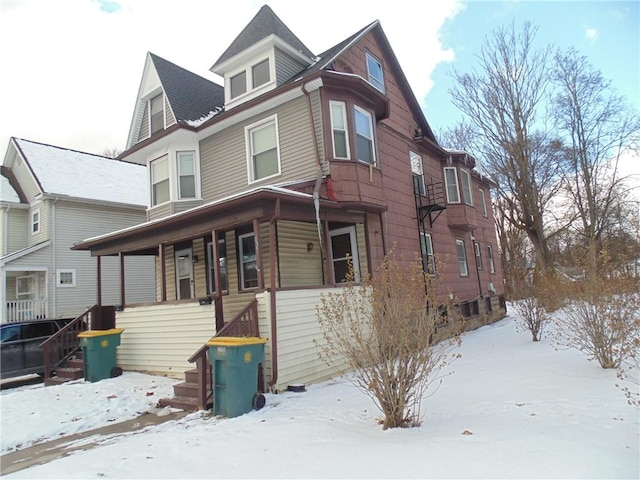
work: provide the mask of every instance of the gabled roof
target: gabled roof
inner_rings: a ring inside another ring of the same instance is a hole
[[[220,57],[211,68],[211,71],[217,66],[272,34],[280,38],[296,50],[311,59],[315,56],[280,19],[272,10],[268,5],[264,5]]]
[[[224,91],[223,87],[205,78],[191,72],[149,52],[150,57],[158,75],[164,92],[178,123],[184,123],[197,120],[207,116],[212,112],[219,110],[224,106]]]
[[[15,178],[12,171],[4,166],[0,166],[0,202],[13,203],[28,203],[25,196]]]
[[[24,161],[39,185],[43,194],[71,197],[75,199],[89,200],[141,206],[147,206],[147,175],[145,166],[101,156],[12,137],[11,142]]]

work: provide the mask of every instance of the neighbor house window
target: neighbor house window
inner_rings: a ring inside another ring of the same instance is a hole
[[[493,274],[495,273],[495,265],[494,260],[493,249],[491,245],[487,245],[487,251],[490,273]]]
[[[334,158],[350,159],[349,148],[349,143],[347,127],[346,110],[345,103],[332,101],[330,103],[330,114],[332,130],[333,148],[333,152]]]
[[[480,195],[482,214],[485,217],[489,216],[488,215],[487,205],[486,203],[485,192],[483,189],[479,189]]]
[[[149,121],[151,134],[164,129],[164,99],[162,93],[154,97],[149,100],[149,107],[150,117]]]
[[[56,269],[56,283],[57,287],[76,287],[76,269]]]
[[[471,186],[471,178],[469,170],[460,169],[461,181],[462,191],[464,203],[471,206],[473,205]]]
[[[447,203],[460,203],[460,200],[458,186],[457,171],[455,167],[444,167],[445,183],[447,198]]]
[[[467,276],[469,275],[467,262],[465,245],[463,240],[456,240],[456,245],[457,257],[459,266],[459,270],[460,276]]]
[[[209,289],[210,294],[216,293],[216,279],[215,270],[219,264],[221,283],[221,291],[224,292],[228,291],[228,271],[227,262],[226,243],[224,237],[218,239],[218,251],[219,255],[218,264],[215,263],[213,258],[213,246],[212,242],[207,242],[207,257],[208,267]]]
[[[246,71],[244,71],[230,78],[230,82],[231,92],[231,99],[235,98],[247,92],[246,75]]]
[[[252,67],[252,88],[254,89],[260,86],[269,82],[270,80],[269,62],[269,58],[265,59]]]
[[[249,183],[280,174],[280,163],[278,141],[277,119],[275,115],[245,128],[248,157],[248,171]]]
[[[383,68],[381,62],[367,52],[366,57],[368,80],[370,84],[383,93],[385,92],[384,79]]]
[[[367,111],[354,106],[356,139],[356,152],[358,160],[374,165],[376,164],[375,157],[374,139],[373,132],[373,124],[372,115]]]
[[[426,191],[425,186],[422,159],[420,155],[410,150],[409,155],[413,181],[414,193],[424,196]]]
[[[178,198],[183,199],[196,198],[195,160],[195,154],[192,150],[187,152],[177,152],[176,156],[177,160],[178,186]]]
[[[479,270],[483,269],[483,266],[481,254],[481,248],[479,243],[475,242],[474,241],[474,246],[476,259],[476,263],[477,267]]]
[[[240,288],[244,290],[258,287],[258,275],[256,255],[256,243],[254,233],[239,235],[238,240],[239,244],[240,272]]]
[[[32,234],[36,234],[40,232],[40,210],[38,209],[31,212],[31,232]]]
[[[169,168],[168,156],[165,156],[151,162],[151,206],[159,205],[159,204],[167,202],[170,200]]]
[[[423,270],[426,274],[433,275],[435,274],[436,270],[431,234],[427,233],[421,233],[421,253],[423,264]]]

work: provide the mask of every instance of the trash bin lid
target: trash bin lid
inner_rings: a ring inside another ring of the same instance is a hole
[[[79,333],[78,336],[80,338],[84,338],[101,336],[108,335],[120,334],[125,330],[122,328],[113,328],[106,330],[90,330]]]
[[[257,344],[265,344],[268,340],[267,338],[253,337],[213,337],[205,344],[208,346],[239,346]]]

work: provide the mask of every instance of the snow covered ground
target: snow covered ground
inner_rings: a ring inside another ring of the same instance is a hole
[[[454,363],[455,374],[446,378],[438,392],[423,403],[426,414],[421,428],[384,430],[375,422],[379,414],[370,399],[341,378],[306,388],[308,392],[267,395],[267,407],[233,419],[222,419],[200,412],[137,432],[109,438],[97,447],[11,474],[5,478],[494,478],[640,478],[639,412],[629,405],[616,384],[615,372],[604,370],[577,351],[556,351],[547,340],[533,344],[527,332],[517,332],[513,318],[509,318],[465,335],[461,349],[462,357]],[[1,392],[1,446],[2,454],[38,442],[132,418],[169,393],[174,380],[126,372],[123,376],[99,382],[50,387],[30,386]]]

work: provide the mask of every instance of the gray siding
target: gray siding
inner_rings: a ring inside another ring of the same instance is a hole
[[[148,106],[148,102],[144,102],[144,107],[145,108],[141,109],[142,113],[142,118],[138,120],[140,121],[140,125],[138,134],[137,139],[137,143],[149,137],[149,121]]]
[[[278,238],[280,282],[282,287],[323,285],[322,255],[318,238],[317,228],[315,224],[286,221],[278,221],[277,226]],[[313,246],[310,252],[307,247],[309,243]]]
[[[8,238],[7,253],[15,252],[27,246],[27,220],[28,210],[24,209],[13,209],[8,211]]]
[[[49,225],[50,205],[50,201],[45,201],[34,206],[28,210],[26,222],[26,226],[27,246],[32,246],[50,239]],[[31,214],[37,209],[39,209],[39,232],[34,234],[32,233]]]
[[[271,184],[295,180],[314,178],[317,172],[317,162],[311,132],[306,98],[301,97],[273,110],[266,112],[247,121],[241,125],[235,125],[202,141],[200,146],[202,183],[202,195],[205,203],[249,188],[247,170],[247,158],[244,127],[269,116],[277,112],[280,145],[281,175],[250,185]]]
[[[288,80],[294,75],[300,72],[304,67],[303,65],[276,47],[275,52],[276,84],[279,86]]]
[[[165,120],[165,128],[166,128],[176,123],[175,117],[174,116],[167,98],[165,94],[164,98]]]
[[[33,179],[25,163],[17,153],[14,159],[14,163],[11,169],[15,176],[28,201],[33,202],[36,196],[40,193],[40,189]]]

